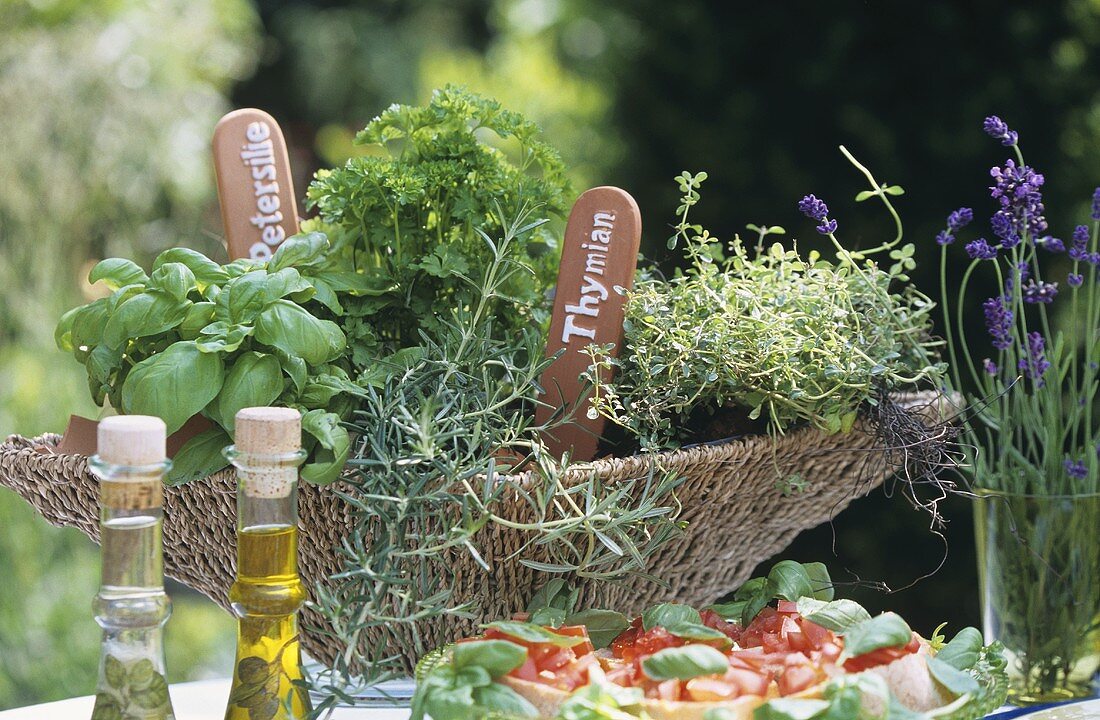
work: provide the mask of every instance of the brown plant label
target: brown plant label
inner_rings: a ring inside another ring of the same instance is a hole
[[[590,417],[588,397],[581,375],[588,369],[590,357],[583,352],[588,345],[614,345],[610,355],[618,356],[622,341],[625,292],[631,288],[636,268],[641,232],[640,212],[633,198],[620,188],[605,186],[591,189],[582,194],[573,206],[566,229],[547,346],[547,357],[565,351],[542,374],[543,404],[536,411],[536,421],[542,424],[563,408],[571,417],[571,421],[546,433],[543,439],[556,457],[571,449],[574,460],[586,461],[594,458],[606,421],[602,416]],[[602,370],[601,379],[610,381],[611,370]]]
[[[268,258],[286,238],[298,233],[298,216],[285,140],[279,126],[269,114],[257,109],[241,109],[225,115],[216,126],[213,141],[213,155],[224,228],[230,259],[250,258],[261,260]]]

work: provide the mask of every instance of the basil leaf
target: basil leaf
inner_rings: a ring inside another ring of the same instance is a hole
[[[251,326],[233,325],[219,321],[202,328],[202,334],[196,342],[199,350],[205,353],[219,353],[226,354],[235,352],[254,331]]]
[[[621,633],[629,627],[630,623],[629,619],[621,613],[609,610],[591,609],[570,615],[565,620],[564,624],[585,626],[593,646],[598,649],[606,647]]]
[[[893,612],[886,612],[852,626],[844,633],[844,654],[848,657],[856,657],[878,649],[889,647],[900,647],[909,643],[912,637],[912,631],[902,618]]]
[[[173,328],[180,324],[186,316],[190,303],[185,300],[181,300],[163,291],[154,289],[134,296],[121,303],[109,317],[103,331],[103,343],[121,348],[130,340],[157,335]]]
[[[583,637],[566,636],[556,633],[541,626],[530,623],[515,621],[499,621],[480,626],[484,629],[493,629],[511,637],[534,643],[545,643],[560,647],[573,647],[586,641]]]
[[[870,614],[861,606],[852,600],[844,599],[827,602],[810,598],[803,598],[798,601],[798,611],[806,619],[835,632],[843,633],[853,626],[871,619]]]
[[[748,600],[758,595],[767,589],[768,582],[767,578],[753,578],[746,582],[734,592],[734,599],[738,601]]]
[[[832,601],[835,595],[834,586],[826,566],[822,562],[804,563],[803,567],[809,576],[813,590],[812,598],[825,601]]]
[[[775,698],[757,708],[753,715],[754,720],[809,720],[825,713],[829,708],[830,704],[827,700],[792,698]]]
[[[507,686],[495,683],[475,688],[472,694],[473,700],[481,709],[492,712],[503,713],[510,717],[539,717],[539,712],[531,703]]]
[[[194,341],[181,341],[138,363],[131,369],[122,386],[121,409],[125,414],[143,414],[161,417],[166,424],[169,435],[179,429],[189,418],[198,413],[218,395],[223,383],[223,362],[219,355],[200,352]]]
[[[930,657],[927,661],[929,671],[935,680],[956,696],[968,694],[976,694],[980,688],[976,679],[968,673],[958,669],[936,657]]]
[[[704,712],[702,720],[742,720],[742,715],[728,708],[717,707],[708,709]]]
[[[195,340],[199,338],[203,328],[211,324],[214,315],[215,303],[204,301],[192,303],[188,308],[184,318],[176,329],[182,339],[187,340]]]
[[[280,364],[276,356],[254,352],[246,352],[237,357],[225,378],[220,392],[214,404],[217,412],[216,420],[227,430],[231,432],[235,429],[235,414],[243,408],[269,406],[283,393],[283,380]]]
[[[329,243],[325,233],[311,232],[298,234],[286,239],[279,247],[268,262],[268,269],[273,273],[289,267],[306,265],[320,258]]]
[[[696,644],[672,648],[666,648],[642,660],[642,670],[648,678],[659,681],[673,679],[687,680],[700,676],[724,673],[729,667],[729,659],[721,652],[709,646]]]
[[[712,604],[706,608],[714,612],[725,620],[740,623],[743,611],[748,602],[747,600],[738,600],[725,603]]]
[[[671,634],[686,640],[705,641],[721,641],[724,647],[728,647],[732,645],[732,640],[722,632],[702,624],[683,622],[664,627]]]
[[[555,628],[561,627],[564,623],[566,618],[566,613],[563,609],[548,607],[544,607],[530,614],[529,621],[533,624],[541,626],[547,626]]]
[[[814,586],[807,571],[801,563],[789,560],[784,560],[773,566],[768,576],[768,588],[772,596],[790,601],[796,601],[802,597],[812,597],[814,593]]]
[[[295,295],[295,302],[303,302],[313,296],[315,292],[314,286],[304,279],[296,268],[286,268],[285,269],[269,274],[264,285],[265,301],[270,302],[291,295]]]
[[[573,607],[565,607],[564,603],[569,599],[571,593],[565,580],[558,578],[554,578],[541,587],[532,597],[527,606],[527,612],[533,613],[541,609],[554,607],[563,609],[570,612]]]
[[[330,321],[318,319],[302,308],[286,300],[277,300],[258,314],[255,320],[255,340],[271,347],[277,348],[291,355],[299,356],[311,365],[322,365],[340,356],[346,345],[344,334],[336,324]]]
[[[213,427],[191,438],[177,451],[172,460],[172,466],[165,476],[165,482],[169,485],[178,485],[211,475],[228,466],[228,463],[223,454],[224,448],[232,443],[230,436],[220,427]]]
[[[968,627],[959,631],[953,639],[945,645],[936,653],[935,658],[940,661],[945,663],[958,670],[966,670],[974,667],[978,660],[983,646],[983,636],[976,628]]]
[[[187,248],[171,248],[161,253],[154,262],[153,269],[155,271],[165,264],[172,263],[178,263],[187,267],[193,275],[196,283],[204,287],[211,285],[219,285],[228,281],[229,276],[225,270],[215,262],[197,251]]]
[[[149,279],[145,272],[135,263],[131,260],[119,258],[108,258],[97,263],[89,273],[88,282],[93,284],[102,280],[113,292],[128,285],[143,284]]]
[[[579,688],[562,703],[556,716],[557,720],[605,720],[612,718],[634,717],[623,713],[610,712],[640,705],[644,700],[644,691],[640,688],[624,687],[611,683],[590,683]]]
[[[315,409],[304,413],[302,419],[302,428],[305,433],[316,441],[309,460],[302,468],[300,472],[302,479],[317,484],[328,484],[337,479],[343,470],[350,453],[351,441],[346,428],[341,425],[339,415],[320,409]]]
[[[195,276],[192,271],[185,265],[173,262],[164,264],[154,270],[147,286],[163,291],[179,301],[185,300],[190,292],[196,288]]]
[[[460,671],[464,668],[474,666],[485,669],[492,678],[500,677],[522,665],[527,659],[528,654],[525,647],[503,640],[479,640],[471,642],[458,643],[454,645],[452,651],[453,665],[456,671]]]
[[[642,616],[643,629],[647,631],[657,626],[668,627],[675,624],[689,623],[702,624],[702,619],[700,613],[690,606],[676,603],[663,603],[647,609]]]

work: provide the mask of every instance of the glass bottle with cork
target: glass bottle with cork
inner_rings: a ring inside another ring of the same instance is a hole
[[[118,416],[105,419],[98,425],[97,454],[89,460],[89,468],[99,480],[102,583],[94,603],[95,620],[103,629],[97,688],[92,720],[117,720],[124,717],[139,720],[175,720],[165,675],[163,629],[171,613],[171,603],[164,590],[162,554],[163,494],[162,476],[171,465],[166,458],[166,426],[160,418],[145,416]]]
[[[235,444],[227,448],[224,454],[237,469],[238,481],[237,514],[237,576],[229,595],[231,606],[238,619],[238,640],[232,684],[225,720],[299,720],[311,712],[308,694],[296,681],[302,680],[297,612],[306,597],[297,569],[297,544],[298,534],[297,493],[298,467],[306,456],[301,447],[301,413],[290,408],[243,408],[235,417]]]

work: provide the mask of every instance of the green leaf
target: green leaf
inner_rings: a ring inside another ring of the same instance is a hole
[[[932,657],[927,660],[929,672],[936,681],[956,696],[977,694],[981,688],[976,679],[968,673],[958,669],[936,657]]]
[[[579,688],[562,703],[558,711],[557,720],[608,720],[613,718],[617,720],[636,716],[634,713],[625,714],[617,711],[626,708],[635,708],[644,702],[644,692],[641,688],[631,687],[623,687],[610,683],[590,683]]]
[[[268,262],[268,269],[272,272],[277,272],[285,268],[295,267],[307,265],[321,258],[329,243],[325,234],[318,232],[296,234],[288,238],[282,243]]]
[[[179,301],[186,300],[189,293],[196,288],[196,279],[192,271],[185,265],[173,262],[164,264],[154,270],[148,284],[149,287],[161,290]]]
[[[809,720],[824,714],[831,704],[825,700],[781,697],[773,699],[762,705],[754,711],[753,720]]]
[[[973,668],[979,659],[983,646],[983,638],[981,632],[972,627],[966,627],[959,631],[953,639],[945,645],[935,654],[935,658],[958,670],[967,670]]]
[[[236,669],[238,679],[243,683],[247,684],[262,683],[272,674],[272,667],[264,658],[257,656],[249,656],[240,660],[237,664]],[[279,668],[275,668],[276,673]]]
[[[700,613],[690,606],[676,603],[662,603],[647,609],[642,616],[643,629],[647,631],[657,626],[668,628],[673,625],[686,623],[701,624],[702,620]]]
[[[704,713],[702,720],[742,720],[742,715],[728,708],[719,707],[707,709]]]
[[[481,629],[493,629],[511,637],[534,643],[545,643],[560,647],[572,647],[584,642],[584,638],[562,635],[535,624],[531,623],[515,621],[500,621],[482,625]]]
[[[806,619],[835,632],[843,633],[853,626],[871,619],[870,614],[859,604],[851,600],[843,599],[827,602],[810,598],[803,598],[798,601],[798,611]]]
[[[120,349],[130,340],[154,336],[168,331],[177,326],[185,319],[190,303],[185,300],[181,300],[163,291],[154,289],[131,297],[120,304],[107,321],[103,331],[103,343]]]
[[[172,466],[165,476],[166,484],[173,486],[210,476],[229,465],[223,454],[224,448],[233,443],[230,437],[221,427],[213,427],[189,439],[176,453],[172,459]]]
[[[912,631],[901,617],[891,612],[886,612],[851,626],[844,634],[844,653],[847,658],[856,657],[881,648],[892,647],[901,647],[909,643],[912,637]]]
[[[94,266],[88,275],[88,282],[93,284],[102,280],[113,292],[128,285],[146,283],[149,279],[145,272],[135,263],[131,260],[119,258],[110,258],[101,261]]]
[[[156,670],[151,660],[144,658],[134,663],[129,669],[128,674],[128,681],[131,687],[145,687],[151,682],[156,674]]]
[[[336,324],[330,321],[318,319],[302,308],[287,300],[277,300],[258,314],[255,321],[255,340],[268,346],[277,348],[288,354],[301,357],[310,365],[322,365],[339,357],[346,345],[344,334]]]
[[[862,202],[873,197],[876,197],[880,192],[869,190],[865,190],[858,193],[855,198],[856,202]]]
[[[172,263],[178,263],[187,267],[193,275],[197,284],[205,287],[211,285],[221,285],[228,281],[229,277],[228,273],[218,264],[197,251],[187,248],[172,248],[161,253],[154,262],[153,269],[155,271],[165,264]]]
[[[473,701],[483,709],[488,711],[502,713],[512,717],[539,717],[539,712],[531,703],[507,686],[495,683],[475,688],[472,693]]]
[[[199,338],[203,328],[210,325],[214,316],[215,306],[213,302],[202,301],[190,304],[184,318],[176,329],[182,340],[195,340]]]
[[[121,689],[125,684],[127,675],[125,665],[112,655],[108,654],[104,660],[104,678],[110,688],[117,689]]]
[[[576,595],[569,587],[565,580],[558,578],[553,578],[547,582],[533,595],[526,608],[527,612],[532,613],[545,608],[557,608],[570,612],[574,609],[570,604],[570,599]]]
[[[168,433],[176,432],[191,416],[199,413],[221,390],[223,379],[223,362],[219,355],[200,352],[194,341],[183,341],[171,345],[167,349],[140,362],[131,369],[122,387],[121,408],[125,414],[143,414],[161,417],[166,424]]]
[[[747,600],[740,600],[724,603],[719,603],[710,605],[706,608],[713,611],[725,620],[740,623],[745,608],[748,602]]]
[[[768,574],[768,586],[771,594],[775,597],[790,601],[796,601],[802,597],[814,597],[814,585],[805,567],[796,561],[786,560],[776,563]]]
[[[544,607],[530,614],[529,620],[532,624],[556,628],[560,627],[564,624],[566,617],[566,611],[560,608]]]
[[[493,679],[505,675],[523,664],[527,658],[527,649],[521,646],[504,640],[478,640],[478,641],[459,643],[455,644],[452,650],[453,666],[457,670],[472,666],[484,668]]]
[[[804,563],[802,566],[810,578],[811,584],[813,588],[813,598],[819,600],[830,601],[834,599],[834,586],[827,568],[824,563],[818,562]]]
[[[130,700],[137,706],[147,710],[156,709],[169,704],[169,694],[168,685],[163,676],[154,672],[147,684],[140,688],[132,690],[130,694]]]
[[[276,356],[254,352],[245,352],[237,357],[229,369],[215,404],[218,414],[217,419],[223,428],[231,432],[235,429],[235,414],[243,408],[269,406],[283,391],[283,378],[280,364]]]
[[[883,188],[883,192],[889,195],[894,196],[899,196],[904,194],[905,192],[903,188],[895,185],[896,186],[890,186]]]
[[[687,680],[698,676],[724,673],[729,667],[729,660],[722,652],[709,646],[694,644],[672,648],[667,648],[651,655],[642,661],[642,669],[647,677],[659,681],[671,679]]]
[[[675,623],[665,628],[671,634],[686,640],[701,641],[718,641],[725,647],[731,646],[733,641],[726,635],[720,631],[698,623],[683,622],[681,623]]]
[[[564,624],[585,626],[593,646],[598,649],[609,646],[612,640],[629,627],[630,621],[624,614],[614,611],[598,609],[591,609],[569,615],[565,619]]]
[[[233,325],[219,321],[203,327],[201,336],[196,342],[198,348],[202,353],[229,354],[238,350],[248,337],[254,333],[254,327],[243,325]]]
[[[341,425],[339,416],[333,413],[318,409],[304,413],[302,419],[303,432],[316,439],[320,446],[314,448],[310,458],[301,470],[300,475],[303,480],[317,484],[328,484],[337,479],[345,466],[350,452],[351,441],[346,428]]]

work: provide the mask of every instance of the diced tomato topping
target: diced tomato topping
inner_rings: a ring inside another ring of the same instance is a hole
[[[798,614],[797,602],[782,600],[778,600],[778,613]]]
[[[631,687],[634,683],[637,675],[636,666],[632,663],[620,666],[608,671],[606,675],[608,682],[625,687]]]
[[[731,667],[722,678],[737,688],[736,696],[745,695],[766,696],[771,677],[771,672],[759,672],[754,670]]]
[[[538,672],[534,660],[528,657],[524,664],[510,672],[509,675],[519,679],[533,682],[538,679]]]
[[[803,618],[799,622],[801,630],[810,644],[815,649],[822,649],[826,642],[831,642],[836,638],[831,631],[817,624]]]
[[[920,647],[919,637],[914,633],[906,646],[882,648],[851,658],[845,662],[843,666],[846,671],[854,673],[878,666],[888,664],[909,654],[917,652]]]
[[[681,697],[681,681],[674,679],[670,679],[656,684],[653,696],[657,699],[669,701],[679,701]]]
[[[629,629],[612,643],[612,651],[616,656],[629,661],[638,661],[663,649],[671,647],[678,647],[686,644],[684,640],[668,632],[665,628],[658,626],[648,631],[641,632],[636,635],[631,643],[627,643],[623,637]]]
[[[742,631],[739,625],[727,622],[720,617],[717,613],[712,610],[705,610],[701,613],[702,623],[706,626],[721,632],[735,642],[739,642]]]
[[[812,666],[805,664],[798,664],[786,668],[777,681],[780,694],[785,696],[805,690],[818,682],[818,675]]]
[[[642,631],[642,619],[639,617],[634,620],[627,629],[620,633],[610,644],[610,648],[614,656],[618,658],[631,659],[626,657],[625,653],[628,648],[632,648],[638,636]]]

